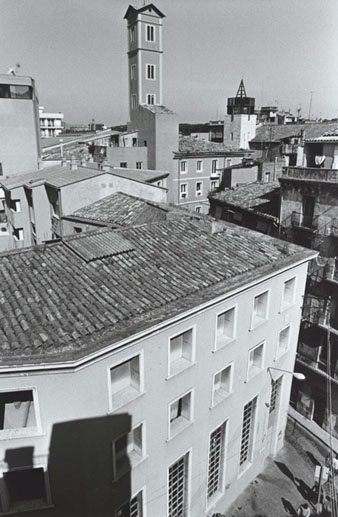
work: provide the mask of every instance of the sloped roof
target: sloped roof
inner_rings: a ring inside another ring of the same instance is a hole
[[[57,242],[0,255],[0,365],[13,365],[58,363],[79,359],[180,314],[214,298],[294,263],[314,256],[315,252],[224,222],[224,232],[211,234],[209,225],[203,221],[198,223],[185,220],[175,220],[155,224],[136,226],[121,230],[103,230],[99,257],[88,262],[70,248],[73,237]],[[111,241],[116,231],[131,247],[123,252],[103,257],[104,239],[107,239],[107,251],[111,252]],[[76,237],[78,247],[84,241],[87,249],[95,251],[97,235],[85,234]]]
[[[26,173],[6,177],[6,176],[0,178],[0,184],[7,189],[15,188],[23,185],[34,186],[35,183],[40,182],[45,182],[57,188],[97,176],[102,175],[103,171],[97,169],[86,167],[82,167],[78,166],[75,170],[68,167],[56,166],[58,167],[50,167]]]
[[[147,105],[145,104],[140,106],[142,106],[142,108],[146,109],[151,112],[157,114],[155,113],[160,113],[175,114],[172,110],[163,105]]]
[[[227,189],[220,192],[214,192],[210,194],[210,197],[217,200],[222,201],[232,206],[244,209],[249,209],[261,207],[270,202],[269,195],[279,192],[280,186],[277,182],[266,183],[256,182],[239,186],[234,189]]]
[[[118,192],[111,195],[75,211],[72,216],[86,220],[95,221],[103,223],[125,226],[150,223],[154,222],[165,221],[167,213],[175,208],[170,208],[169,205],[163,205],[148,201],[131,195]]]
[[[239,152],[240,150],[232,146],[225,145],[222,143],[213,142],[206,140],[189,136],[180,136],[179,143],[179,153],[220,153]],[[247,153],[250,154],[250,151]]]
[[[285,138],[301,136],[301,131],[303,131],[305,139],[318,137],[329,131],[332,131],[338,128],[338,122],[329,122],[325,123],[315,123],[293,124],[280,125],[272,124],[265,124],[256,128],[256,136],[249,142],[278,142]]]
[[[129,6],[124,17],[124,19],[128,19],[131,15],[144,12],[148,10],[150,8],[156,12],[161,18],[165,17],[165,15],[152,3],[150,3],[140,8],[129,5]]]

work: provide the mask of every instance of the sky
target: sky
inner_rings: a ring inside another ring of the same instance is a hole
[[[224,115],[227,98],[235,95],[243,77],[247,95],[256,98],[256,107],[276,103],[280,109],[296,111],[299,105],[305,118],[309,115],[310,101],[312,95],[311,113],[312,117],[331,118],[338,117],[338,0],[157,0],[153,3],[165,14],[163,32],[163,100],[165,105],[177,113],[181,122],[206,122]],[[129,4],[128,0],[0,0],[0,73],[7,73],[7,68],[20,63],[20,74],[35,78],[41,105],[48,111],[63,111],[66,122],[88,124],[92,119],[110,125],[124,124],[128,121],[127,32],[124,16]],[[135,0],[132,5],[142,7],[144,0]]]

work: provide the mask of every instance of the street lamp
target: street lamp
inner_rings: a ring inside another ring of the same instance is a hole
[[[271,370],[281,371],[282,372],[291,374],[295,379],[302,381],[306,379],[305,375],[302,373],[298,372],[294,372],[281,369],[273,367],[268,367],[267,369],[271,377],[271,379],[273,379],[272,377]]]

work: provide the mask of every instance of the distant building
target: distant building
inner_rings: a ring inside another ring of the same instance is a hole
[[[0,456],[0,502],[3,513],[28,511],[59,517],[67,515],[198,517],[224,511],[264,468],[266,458],[275,455],[283,445],[292,375],[284,372],[293,369],[308,261],[315,256],[315,252],[294,246],[226,223],[185,218],[115,229],[106,228],[65,238],[60,241],[0,256],[0,293],[11,303],[0,304],[1,359],[0,364],[1,451]]]
[[[276,106],[269,105],[267,106],[262,106],[258,112],[258,121],[261,123],[265,123],[272,124],[277,123],[277,119],[278,107]]]
[[[224,137],[223,142],[227,145],[232,145],[239,149],[248,149],[250,140],[254,139],[256,132],[256,121],[257,117],[255,113],[255,98],[247,97],[243,81],[242,79],[236,95],[236,97],[228,98],[227,111],[224,121]]]
[[[174,165],[172,175],[172,186],[169,192],[169,201],[177,205],[184,206],[195,212],[207,214],[209,210],[208,194],[219,187],[224,169],[230,170],[231,166],[240,163],[248,153],[231,147],[216,143],[183,136],[180,140],[180,145],[179,152],[174,153]],[[251,182],[257,180],[257,172],[250,168],[245,170],[244,174],[238,174],[239,182]]]
[[[42,138],[59,136],[63,129],[63,120],[64,116],[63,113],[59,112],[58,113],[44,112],[44,107],[39,107],[40,127],[40,133]]]
[[[40,141],[40,129],[38,104],[39,104],[34,80],[32,78],[12,75],[0,75],[0,176],[9,176],[38,169],[39,168],[41,152]]]

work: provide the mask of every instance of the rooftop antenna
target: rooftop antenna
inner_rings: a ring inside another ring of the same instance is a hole
[[[18,71],[21,67],[20,63],[17,62],[15,65],[15,67],[7,67],[8,71],[7,72],[8,75],[16,75]]]

